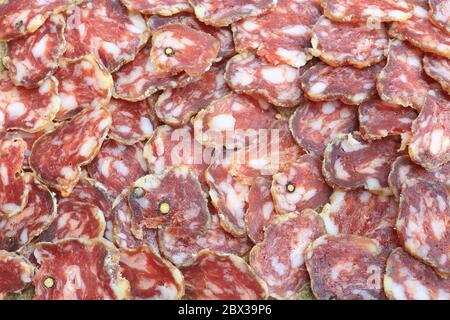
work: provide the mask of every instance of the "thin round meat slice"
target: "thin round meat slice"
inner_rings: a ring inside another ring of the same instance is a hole
[[[240,257],[233,255],[215,253],[209,250],[203,250],[199,254],[194,263],[191,265],[180,269],[184,276],[187,297],[197,300],[261,300],[267,298],[267,286],[254,272],[248,264]]]
[[[394,22],[389,29],[389,36],[402,40],[405,40],[425,52],[434,53],[447,58],[450,59],[450,40],[449,35],[444,32],[433,24],[430,19],[429,8],[427,1],[416,1],[414,4],[413,16],[408,20],[400,22]]]
[[[394,21],[404,21],[408,19],[412,16],[412,6],[408,1],[400,0],[367,0],[363,1],[359,0],[325,0],[321,2],[324,9],[324,15],[333,20],[338,21],[363,21],[372,21],[379,22],[383,21],[387,22]]]
[[[268,102],[276,106],[283,107],[294,107],[298,105],[302,99],[303,95],[300,86],[300,73],[298,69],[285,64],[274,66],[265,61],[264,58],[260,58],[251,53],[244,53],[235,56],[228,61],[225,74],[225,79],[230,87],[237,93],[247,94],[256,98],[264,99]]]
[[[16,293],[20,292],[31,284],[33,277],[35,273],[35,267],[25,258],[19,255],[0,250],[0,299],[2,299],[9,293]]]
[[[30,189],[27,203],[24,209],[17,214],[7,217],[0,217],[0,250],[13,251],[18,251],[28,244],[46,230],[56,217],[57,213],[57,204],[54,194],[49,191],[47,187],[41,184],[30,174],[25,174],[24,178]]]
[[[59,59],[60,66],[55,76],[59,82],[59,96],[61,99],[61,106],[57,114],[56,119],[60,121],[71,118],[86,108],[93,108],[99,106],[103,106],[107,105],[111,97],[113,85],[112,77],[94,55],[88,55],[77,59],[72,60],[66,59]]]
[[[220,44],[218,40],[209,34],[178,23],[163,25],[152,33],[152,47],[150,51],[150,58],[159,71],[174,74],[185,72],[190,76],[199,76],[209,70],[210,67],[217,57],[220,48]]]
[[[386,259],[381,253],[381,249],[377,241],[364,237],[353,235],[325,235],[315,240],[308,248],[305,255],[305,262],[311,281],[312,292],[317,299],[326,300],[378,300],[384,298],[382,279],[385,265]]]
[[[257,16],[269,11],[277,5],[277,1],[273,0],[249,0],[245,1],[239,0],[226,0],[228,1],[220,0],[221,1],[213,0],[189,0],[190,4],[193,6],[195,14],[198,19],[206,24],[218,27],[223,27],[247,17]]]
[[[409,144],[409,154],[412,160],[428,170],[433,171],[450,161],[450,100],[445,93],[435,92],[431,92],[427,97],[423,109],[413,124],[412,129],[412,137]]]
[[[106,137],[112,122],[110,112],[103,107],[87,109],[75,116],[71,121],[63,123],[54,130],[41,136],[34,144],[30,158],[30,166],[37,175],[38,179],[48,186],[55,189],[60,192],[63,197],[69,196],[80,178],[81,170],[81,166],[88,164],[93,160],[99,151],[103,142]]]
[[[198,112],[206,107],[214,101],[221,98],[230,92],[224,78],[224,65],[213,65],[210,70],[203,74],[199,80],[181,88],[170,88],[165,90],[158,98],[155,105],[155,111],[158,118],[163,122],[169,125],[176,127],[186,125]]]
[[[360,105],[358,109],[359,119],[359,130],[363,138],[367,140],[373,140],[395,135],[399,135],[405,138],[409,137],[411,133],[411,128],[413,121],[417,118],[418,114],[414,109],[384,102],[378,99],[374,99]]]
[[[421,180],[413,180],[406,183],[403,187],[400,198],[400,206],[399,213],[397,218],[396,227],[401,242],[404,248],[412,255],[426,264],[434,268],[441,276],[446,278],[450,276],[450,195],[448,187],[437,182]]]
[[[196,140],[204,146],[218,148],[225,147],[229,149],[237,148],[241,148],[251,143],[255,137],[255,133],[262,129],[268,129],[275,118],[276,113],[271,105],[261,100],[256,100],[246,95],[229,94],[213,102],[206,108],[200,111],[192,121],[194,128],[194,136]]]
[[[264,240],[264,232],[266,228],[276,216],[277,212],[275,210],[272,195],[270,191],[272,182],[271,179],[260,177],[255,179],[249,190],[247,202],[249,203],[244,218],[248,235],[251,240],[255,243],[258,243]]]
[[[358,122],[357,109],[353,106],[346,105],[338,101],[328,102],[312,102],[305,99],[298,107],[290,119],[290,129],[296,142],[309,153],[318,156],[322,156],[327,144],[334,140],[338,135],[354,132],[358,127]]]
[[[313,34],[311,42],[313,47],[312,54],[328,64],[334,66],[351,65],[360,68],[364,68],[380,62],[385,59],[384,53],[388,46],[388,38],[386,26],[381,23],[373,25],[369,25],[365,23],[334,22],[322,16],[312,29]]]
[[[68,59],[73,59],[90,54],[94,54],[99,57],[103,64],[109,72],[113,72],[117,70],[126,63],[133,60],[141,48],[147,43],[150,33],[146,25],[145,19],[137,12],[130,12],[121,4],[119,0],[85,0],[81,5],[72,8],[66,13],[67,17],[67,26],[65,31],[65,35],[67,42],[67,48],[65,55]]]
[[[275,217],[265,232],[264,241],[254,246],[249,256],[249,264],[254,269],[256,274],[262,278],[267,284],[269,291],[269,295],[277,299],[295,299],[309,282],[309,276],[304,263],[304,255],[307,248],[313,241],[326,233],[322,218],[313,210],[307,209],[301,212],[293,212],[283,215]]]
[[[450,34],[450,5],[448,1],[444,0],[429,0],[430,12],[430,18],[431,22],[449,34]]]
[[[423,53],[419,50],[399,40],[391,40],[389,47],[388,57],[388,61],[385,67],[378,76],[377,83],[378,92],[382,100],[388,103],[406,106],[410,106],[420,110],[423,106],[425,98],[429,89],[429,85],[427,77],[423,69],[422,61]]]
[[[321,215],[324,221],[326,227],[327,233],[332,235],[345,234],[352,234],[366,237],[377,240],[380,244],[384,253],[388,254],[394,249],[399,246],[397,235],[394,228],[398,211],[398,205],[393,197],[374,195],[362,189],[347,191],[335,190],[331,196],[328,204],[324,206]]]
[[[103,184],[111,195],[115,198],[125,189],[129,188],[133,182],[147,173],[147,167],[143,155],[142,147],[140,144],[132,145],[124,145],[112,140],[107,140],[102,146],[95,159],[87,165],[87,170],[90,176]]]
[[[130,298],[130,283],[121,276],[119,262],[121,253],[108,241],[100,238],[91,240],[81,239],[69,239],[58,241],[54,243],[38,243],[34,252],[39,268],[33,280],[35,288],[35,300],[121,300]]]
[[[44,25],[28,37],[22,38],[8,42],[6,56],[3,61],[6,67],[9,71],[9,75],[11,79],[16,85],[31,88],[38,86],[39,83],[53,74],[58,67],[58,60],[63,54],[66,48],[66,44],[64,36],[65,21],[63,15],[54,15],[48,19]]]
[[[450,279],[443,279],[436,274],[432,268],[413,258],[400,247],[392,252],[387,261],[386,272],[384,276],[384,290],[388,298],[392,300],[444,300],[448,301],[450,298]]]
[[[329,66],[324,63],[318,63],[305,72],[301,78],[301,84],[305,96],[311,100],[316,101],[330,101],[339,100],[345,104],[358,105],[368,100],[376,94],[376,78],[383,67],[383,63],[376,64],[368,68],[360,69],[349,66],[333,67]]]
[[[260,16],[247,18],[233,24],[232,27],[234,40],[236,44],[236,51],[242,53],[246,51],[255,51],[258,56],[263,57],[269,62],[274,65],[283,64],[287,64],[297,68],[302,67],[312,58],[308,51],[310,46],[311,34],[311,29],[321,15],[320,1],[316,0],[278,0],[275,8]]]
[[[70,5],[82,2],[79,0],[57,0],[35,1],[31,2],[27,0],[16,0],[12,1],[2,1],[0,4],[0,15],[2,19],[0,23],[0,40],[8,41],[22,37],[27,34],[35,32],[37,30],[43,25],[50,15],[65,11]]]
[[[450,94],[450,64],[449,59],[435,55],[426,54],[423,59],[423,67],[428,76],[429,76],[438,82],[441,86],[444,91],[448,94]]]
[[[310,155],[303,155],[295,161],[283,167],[278,173],[273,176],[271,191],[276,211],[280,214],[283,214],[295,211],[301,211],[308,208],[317,209],[326,204],[332,192],[332,188],[326,183],[321,171],[321,163],[320,159]]]
[[[359,133],[350,134],[344,135],[330,143],[325,150],[322,171],[327,182],[331,186],[340,188],[346,190],[356,189],[362,187],[373,193],[383,195],[391,195],[392,192],[388,186],[388,177],[391,165],[398,156],[402,154],[399,150],[401,145],[399,137],[388,137],[370,142],[365,142],[361,137]]]
[[[131,300],[170,300],[181,299],[184,294],[184,281],[183,276],[180,271],[167,261],[154,254],[150,248],[146,246],[142,246],[135,249],[130,249],[120,248],[120,269],[122,276],[130,282],[131,296]]]
[[[192,11],[192,8],[187,0],[119,0],[131,11],[138,11],[146,15],[153,14],[157,14],[163,16],[171,16],[180,12],[188,12]]]
[[[39,87],[31,89],[15,86],[6,72],[0,72],[0,132],[7,130],[16,129],[32,133],[40,131],[51,124],[57,113],[61,105],[61,101],[58,95],[58,81],[53,77],[48,78],[41,83]]]

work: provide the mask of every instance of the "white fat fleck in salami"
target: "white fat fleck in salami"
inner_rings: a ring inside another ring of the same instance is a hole
[[[357,0],[323,0],[322,4],[325,16],[333,20],[340,21],[387,21],[403,21],[409,19],[412,14],[412,7],[409,1],[401,0],[367,0],[363,1]]]
[[[332,192],[332,190],[325,181],[321,171],[321,163],[320,159],[310,155],[304,155],[297,159],[296,161],[286,165],[278,173],[273,176],[271,191],[276,211],[281,214],[297,211],[301,211],[307,208],[317,209],[326,204]]]
[[[267,298],[267,287],[265,283],[258,278],[248,264],[240,257],[233,255],[220,254],[207,250],[203,250],[199,254],[195,262],[190,266],[184,267],[180,269],[184,276],[186,288],[186,295],[191,298],[197,300],[259,300]]]
[[[448,301],[450,298],[450,279],[443,279],[436,274],[432,268],[415,259],[400,248],[392,252],[387,261],[386,272],[384,276],[384,290],[388,298],[394,300],[444,300]]]
[[[449,59],[435,55],[426,54],[423,60],[423,66],[425,71],[430,77],[439,82],[444,91],[448,94],[450,94],[450,64]]]
[[[51,243],[42,242],[37,244],[34,253],[39,268],[33,280],[35,288],[35,300],[121,300],[130,298],[130,283],[121,276],[119,264],[120,252],[109,241],[99,238],[90,240],[84,239],[66,239]]]
[[[409,154],[412,160],[427,169],[433,171],[450,161],[450,102],[448,96],[439,92],[432,92],[427,97],[423,109],[413,124],[412,131],[412,137],[409,146]]]
[[[311,288],[316,298],[324,300],[378,300],[384,298],[382,280],[386,259],[381,253],[381,249],[377,241],[364,237],[353,235],[325,235],[315,240],[308,248],[305,255],[305,261],[307,269],[311,279]]]
[[[320,1],[316,0],[278,0],[275,8],[264,14],[256,17],[252,17],[244,19],[232,25],[234,41],[238,52],[255,51],[257,55],[263,57],[272,64],[276,65],[281,64],[287,64],[297,68],[303,66],[312,58],[308,51],[310,46],[311,34],[311,28],[317,21],[321,14]]]
[[[228,1],[220,0],[221,1],[213,0],[189,0],[194,9],[195,14],[198,19],[206,24],[221,27],[229,25],[232,23],[247,17],[257,16],[266,12],[275,7],[278,1],[274,0],[249,0],[245,1],[239,0],[226,0]]]
[[[321,215],[325,223],[327,233],[332,235],[345,234],[353,234],[367,237],[379,241],[382,247],[383,252],[388,255],[393,249],[399,246],[396,232],[394,227],[398,211],[398,206],[393,197],[374,195],[362,189],[347,191],[335,190],[331,196],[328,204],[324,206]]]
[[[335,22],[323,17],[313,26],[313,33],[311,42],[313,47],[312,53],[331,66],[352,65],[359,68],[364,68],[384,60],[384,54],[388,46],[388,39],[387,30],[384,24],[380,23],[373,26],[363,23],[357,23]]]
[[[429,12],[428,13],[429,7],[427,1],[415,1],[414,6],[413,15],[409,20],[400,22],[394,22],[391,26],[389,32],[389,36],[402,40],[406,40],[423,51],[437,54],[450,59],[450,39],[448,35],[439,28],[437,27],[431,22]]]
[[[380,140],[376,140],[370,143],[363,141],[359,133],[354,133],[341,136],[328,145],[325,151],[322,169],[323,173],[328,184],[332,186],[348,190],[355,189],[362,187],[375,194],[390,195],[391,191],[388,186],[388,176],[391,165],[394,161],[401,153],[398,151],[400,147],[400,139],[397,137],[388,137]]]
[[[338,101],[326,102],[312,102],[305,99],[298,107],[290,119],[290,129],[296,142],[309,153],[318,156],[322,156],[327,144],[332,141],[341,134],[351,133],[358,128],[358,124],[357,107],[346,105]]]
[[[67,42],[67,49],[65,53],[66,57],[72,59],[80,57],[89,54],[94,54],[98,56],[108,71],[113,72],[117,70],[126,63],[133,60],[138,52],[146,43],[149,37],[150,33],[146,25],[145,19],[138,13],[134,12],[130,12],[121,4],[119,0],[86,0],[81,5],[71,8],[67,13],[67,24],[65,34]]]
[[[34,133],[41,130],[50,125],[60,107],[61,102],[58,93],[58,81],[53,77],[47,78],[39,87],[31,89],[27,89],[23,87],[15,87],[5,71],[0,74],[0,131],[15,129]]]
[[[423,70],[422,60],[423,54],[421,51],[412,47],[406,43],[398,40],[391,40],[389,47],[388,61],[385,67],[378,76],[377,83],[378,92],[382,100],[389,103],[413,107],[419,110],[422,108],[429,86],[426,75]]]
[[[431,22],[449,34],[450,34],[450,5],[448,1],[444,0],[429,0],[430,12],[430,16]]]
[[[62,196],[69,196],[79,179],[81,171],[80,167],[91,162],[99,151],[103,141],[105,139],[112,122],[110,112],[103,107],[87,109],[80,113],[69,122],[65,122],[60,125],[54,130],[41,136],[34,144],[30,158],[30,166],[37,175],[38,179],[45,183],[46,185],[59,191]]]
[[[249,260],[250,265],[255,271],[267,284],[270,296],[279,299],[295,299],[300,292],[309,283],[309,276],[304,263],[304,254],[309,245],[316,239],[326,233],[323,222],[319,215],[314,211],[309,208],[301,212],[295,212],[275,217],[265,232],[264,241],[256,245],[250,253]]]
[[[27,0],[8,0],[0,2],[0,15],[2,19],[0,23],[0,40],[12,40],[34,32],[42,26],[51,14],[61,12],[68,8],[71,4],[80,2],[80,0],[57,0],[35,1],[31,2]]]
[[[157,70],[174,74],[185,72],[191,76],[198,76],[209,70],[210,67],[217,57],[220,47],[219,41],[214,37],[209,34],[178,23],[165,25],[160,27],[152,33],[152,47],[150,53],[150,58],[155,65]]]
[[[146,15],[153,14],[157,14],[163,16],[171,16],[180,12],[191,12],[192,8],[187,0],[119,0],[131,11],[138,11]]]
[[[6,294],[11,293],[17,293],[21,291],[31,284],[33,277],[35,273],[35,267],[25,258],[19,255],[0,250],[0,298],[3,298]]]
[[[334,68],[323,63],[318,63],[305,72],[301,78],[301,84],[306,97],[314,101],[328,101],[339,100],[345,104],[358,105],[368,100],[376,94],[376,78],[383,67],[383,63],[376,64],[368,68],[360,69],[349,66],[343,66]]]
[[[136,300],[170,300],[181,299],[184,294],[184,281],[183,276],[180,271],[167,261],[152,252],[150,248],[145,245],[135,249],[120,249],[120,269],[123,276],[130,282],[131,294],[131,299]]]
[[[221,98],[230,92],[224,78],[224,69],[222,64],[218,66],[214,65],[210,70],[203,74],[199,80],[181,88],[167,89],[159,96],[155,106],[155,111],[158,118],[163,122],[169,125],[176,126],[182,126],[186,124],[201,110],[206,107],[215,100]]]
[[[64,36],[65,21],[63,15],[56,15],[49,18],[45,24],[35,32],[27,37],[8,42],[6,57],[3,62],[8,70],[11,79],[17,86],[24,86],[28,88],[36,87],[42,81],[54,73],[58,66],[58,60],[63,54],[66,48],[66,44]]]
[[[426,264],[431,266],[441,275],[447,278],[450,274],[450,253],[448,249],[450,245],[450,200],[449,189],[443,184],[437,182],[420,180],[414,180],[406,182],[403,188],[400,197],[400,206],[399,213],[397,218],[396,227],[401,242],[404,248],[411,254]]]

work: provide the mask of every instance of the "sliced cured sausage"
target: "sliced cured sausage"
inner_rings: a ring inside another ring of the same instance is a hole
[[[430,18],[432,22],[443,30],[447,32],[447,34],[450,34],[450,15],[449,13],[450,9],[448,1],[444,0],[429,0],[430,12]]]
[[[11,293],[16,293],[21,291],[27,287],[32,281],[35,271],[35,267],[25,258],[14,253],[10,253],[2,250],[0,250],[0,299],[2,299],[6,294]]]
[[[146,15],[151,14],[156,14],[164,16],[170,16],[180,12],[186,12],[192,11],[192,8],[187,0],[120,0],[130,11],[138,11]]]
[[[449,59],[437,56],[438,55],[425,55],[423,62],[423,66],[425,71],[430,77],[439,82],[444,91],[448,94],[450,94],[450,64]]]

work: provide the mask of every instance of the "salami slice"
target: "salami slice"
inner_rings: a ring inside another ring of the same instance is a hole
[[[87,109],[79,114],[70,121],[62,124],[52,131],[43,135],[34,143],[30,159],[30,167],[36,172],[39,179],[47,185],[59,191],[62,196],[68,196],[72,191],[79,179],[81,170],[80,167],[87,164],[92,161],[100,149],[102,143],[106,136],[111,125],[111,116],[108,110],[103,107],[92,109]]]
[[[177,13],[182,12],[188,12],[192,11],[192,8],[187,0],[120,0],[130,11],[138,11],[146,15],[151,14],[156,14],[164,16],[171,16]]]
[[[10,253],[2,250],[0,250],[0,299],[2,299],[6,294],[11,293],[16,293],[21,291],[27,287],[32,281],[33,276],[35,272],[35,267],[25,258],[14,253]]]
[[[409,136],[411,132],[411,126],[413,122],[417,117],[415,110],[397,105],[386,103],[377,99],[373,99],[359,106],[358,112],[359,114],[359,119],[360,131],[364,139],[369,140],[378,139],[393,135]]]
[[[427,81],[426,75],[423,70],[422,61],[423,52],[410,46],[404,42],[397,40],[391,40],[389,48],[388,61],[385,67],[378,76],[377,87],[379,94],[382,100],[389,103],[405,106],[411,106],[420,110],[422,107],[429,88]]]
[[[425,55],[423,61],[423,65],[424,69],[428,76],[439,82],[444,91],[448,94],[450,94],[450,63],[448,59],[434,55]]]
[[[12,40],[34,32],[42,26],[51,14],[61,12],[68,8],[71,4],[80,2],[80,0],[59,0],[35,1],[32,3],[26,0],[16,0],[12,1],[3,1],[0,5],[0,15],[2,18],[0,25],[0,40]]]
[[[131,146],[120,144],[113,140],[109,140],[103,144],[99,152],[96,157],[87,167],[88,172],[91,177],[103,184],[114,197],[117,197],[122,191],[130,186],[132,182],[143,176],[147,173],[147,167],[143,157],[143,153],[142,148],[139,144]]]
[[[384,59],[384,53],[388,46],[388,37],[386,28],[383,24],[369,25],[366,23],[356,23],[334,22],[322,16],[312,29],[313,33],[311,42],[313,46],[313,54],[328,64],[333,66],[352,65],[359,68],[364,68],[380,62]]]
[[[413,134],[409,146],[409,153],[412,160],[428,170],[435,170],[450,161],[450,102],[447,95],[436,92],[432,92],[427,97],[423,109],[414,123],[412,130]]]
[[[327,144],[334,140],[337,136],[355,131],[358,127],[358,122],[357,109],[352,106],[346,105],[338,101],[330,102],[312,102],[306,99],[298,107],[290,119],[290,129],[295,140],[299,145],[311,154],[318,156],[322,156]]]
[[[421,180],[414,180],[406,183],[403,187],[400,199],[400,208],[396,224],[396,228],[398,232],[400,240],[404,248],[411,254],[428,265],[432,266],[437,272],[444,277],[450,276],[450,254],[448,249],[450,245],[450,219],[449,215],[450,209],[450,197],[448,188],[443,184]]]
[[[311,28],[317,21],[321,14],[320,1],[314,0],[278,0],[275,8],[267,13],[257,17],[252,17],[244,19],[232,25],[233,32],[237,52],[243,52],[251,50],[256,51],[257,55],[265,58],[271,63],[275,65],[282,64],[287,64],[297,68],[303,66],[312,58],[308,51],[310,46],[311,34]]]
[[[184,280],[180,271],[168,262],[153,253],[150,248],[144,246],[134,249],[120,249],[120,269],[123,276],[130,282],[131,292],[131,299],[136,300],[171,300],[180,299],[184,294]]]
[[[31,89],[27,89],[23,87],[16,87],[9,78],[6,72],[0,73],[0,131],[13,129],[17,129],[29,132],[36,132],[42,130],[51,123],[59,109],[61,101],[58,95],[58,82],[53,76],[43,82],[38,88]]]
[[[152,134],[157,125],[157,121],[152,113],[150,107],[146,101],[134,102],[126,101],[124,100],[112,99],[107,106],[112,116],[112,126],[108,136],[121,144],[132,145],[149,138]]]
[[[189,76],[199,76],[208,70],[218,55],[220,44],[218,40],[209,34],[202,31],[199,31],[185,25],[175,23],[162,26],[152,33],[152,47],[150,53],[150,58],[158,70],[175,74],[182,72],[186,72]]]
[[[449,34],[450,34],[450,15],[449,13],[450,9],[448,1],[444,0],[431,0],[429,1],[430,11],[430,18],[432,23],[433,23]]]
[[[234,255],[228,255],[215,253],[208,250],[203,250],[199,254],[196,260],[191,266],[185,267],[180,269],[184,276],[186,288],[186,295],[192,299],[201,300],[258,300],[267,298],[267,286],[254,273],[248,264],[241,258]]]
[[[241,148],[248,144],[257,131],[261,129],[267,129],[275,118],[275,112],[271,106],[263,101],[254,99],[248,96],[233,94],[229,94],[211,103],[207,108],[200,111],[192,121],[194,128],[194,138],[204,146],[218,148],[223,147],[230,148]]]
[[[67,42],[67,49],[64,55],[70,59],[78,58],[88,54],[94,54],[98,56],[108,71],[113,72],[117,70],[126,63],[133,60],[138,52],[146,43],[149,37],[150,33],[142,16],[135,12],[130,12],[121,4],[119,0],[86,0],[80,6],[73,8],[67,12],[67,26],[65,31],[65,35]]]
[[[324,14],[332,20],[341,21],[391,21],[403,21],[409,19],[411,16],[412,6],[408,1],[400,0],[367,0],[363,1],[357,0],[325,0],[321,3],[324,9]]]
[[[301,211],[307,208],[317,209],[326,204],[332,192],[332,188],[327,185],[321,171],[321,160],[311,155],[304,155],[294,162],[283,167],[281,171],[273,176],[271,191],[276,211],[281,214],[297,211]]]
[[[449,36],[431,22],[429,12],[428,14],[429,7],[427,1],[416,1],[414,4],[413,16],[407,21],[393,23],[389,31],[389,36],[402,40],[406,40],[423,51],[437,54],[450,59],[450,41]]]
[[[40,267],[33,279],[36,300],[107,300],[116,299],[120,300],[130,298],[130,285],[128,281],[121,277],[119,265],[120,253],[111,243],[103,239],[84,240],[80,239],[69,239],[51,243],[37,243],[34,255]]]
[[[190,121],[191,117],[196,115],[199,111],[206,107],[215,100],[221,98],[230,92],[224,78],[224,68],[220,64],[219,66],[213,65],[210,70],[203,74],[199,81],[189,84],[185,87],[181,88],[167,89],[159,96],[155,106],[156,114],[161,121],[172,126],[182,126],[186,124]]]
[[[276,6],[277,2],[274,0],[248,0],[244,2],[240,0],[223,1],[209,0],[189,0],[194,9],[195,14],[198,19],[206,24],[221,27],[227,26],[234,22],[247,17],[257,16],[268,11]]]
[[[383,67],[382,63],[376,64],[370,67],[362,69],[358,69],[350,66],[344,66],[335,68],[322,63],[318,63],[305,72],[301,78],[301,84],[305,95],[310,99],[314,101],[328,101],[339,100],[345,104],[358,105],[368,100],[376,94],[376,78]]]
[[[380,247],[376,241],[365,237],[350,235],[325,235],[315,240],[308,248],[305,255],[305,261],[307,269],[311,279],[311,288],[316,298],[327,300],[333,299],[342,300],[378,300],[384,297],[383,293],[382,278],[386,259],[382,256]]]
[[[99,106],[105,106],[110,101],[113,84],[112,78],[109,73],[98,61],[93,55],[89,55],[74,60],[60,59],[60,67],[55,75],[59,82],[59,95],[61,99],[61,106],[56,117],[58,121],[71,118],[86,108],[91,108]]]
[[[41,184],[30,174],[25,174],[24,179],[30,189],[26,206],[21,212],[9,217],[0,217],[0,250],[17,251],[21,249],[42,233],[52,222],[56,217],[57,212],[56,207],[57,206],[55,197],[45,186]]]
[[[7,55],[4,59],[4,63],[9,72],[11,80],[18,86],[24,86],[28,88],[36,87],[41,81],[52,75],[58,67],[58,60],[63,54],[66,48],[64,36],[65,21],[63,15],[56,15],[49,18],[45,24],[33,34],[27,37],[11,41],[8,44]]]
[[[399,247],[392,252],[387,262],[386,273],[384,277],[384,290],[388,298],[394,300],[450,300],[450,279],[443,279],[436,274],[432,268],[420,262],[409,255]]]
[[[387,180],[391,165],[399,154],[400,142],[397,137],[389,137],[369,143],[363,141],[359,133],[343,135],[328,145],[325,151],[322,170],[326,180],[331,186],[349,190],[363,187],[367,190],[373,193],[378,194],[391,195]]]
[[[374,195],[362,189],[347,191],[336,190],[331,196],[328,204],[324,206],[321,215],[325,223],[327,232],[332,235],[345,234],[354,234],[378,240],[382,247],[383,252],[387,254],[400,245],[399,244],[394,227],[398,211],[398,205],[392,197]]]

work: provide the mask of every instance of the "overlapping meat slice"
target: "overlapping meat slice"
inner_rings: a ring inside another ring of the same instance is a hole
[[[0,299],[2,299],[6,294],[11,293],[16,293],[21,291],[27,287],[32,281],[35,271],[35,267],[25,258],[14,253],[10,253],[2,250],[0,250]]]
[[[435,55],[425,55],[423,62],[423,67],[428,76],[429,76],[438,82],[446,93],[450,95],[450,64],[449,59]]]
[[[90,163],[99,151],[111,125],[111,116],[108,110],[103,107],[87,109],[79,114],[70,121],[63,123],[54,130],[41,136],[34,144],[30,158],[30,166],[37,174],[38,178],[48,186],[57,190],[64,196],[68,196],[80,178],[81,166]]]
[[[64,36],[65,21],[63,15],[56,15],[49,18],[45,24],[30,36],[11,41],[8,43],[6,56],[3,62],[9,71],[10,78],[16,85],[30,88],[38,86],[38,84],[49,76],[53,74],[58,67],[58,60],[63,54],[66,48],[66,44]]]
[[[431,22],[449,34],[450,34],[450,4],[445,0],[429,0],[430,12],[430,16]]]
[[[157,14],[163,16],[171,16],[180,12],[188,12],[192,11],[192,8],[187,0],[119,0],[131,11],[138,11],[146,15],[151,14]]]
[[[309,282],[309,276],[304,263],[304,255],[307,248],[314,240],[326,233],[323,222],[319,215],[314,211],[309,208],[301,212],[295,212],[275,217],[265,232],[264,241],[256,245],[250,253],[249,260],[250,265],[261,278],[267,283],[269,290],[269,295],[278,299],[294,299]]]

